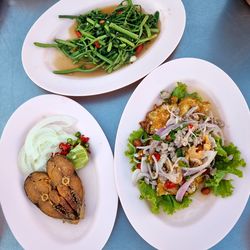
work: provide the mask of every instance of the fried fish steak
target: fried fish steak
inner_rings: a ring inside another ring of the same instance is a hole
[[[49,197],[52,190],[51,184],[50,183],[50,179],[47,174],[48,173],[42,172],[32,172],[26,179],[24,183],[24,187],[26,194],[32,203],[33,203],[43,212],[51,217],[61,219],[63,219],[63,215],[56,209],[55,208],[54,204],[51,202]]]
[[[76,172],[72,163],[64,157],[60,155],[56,155],[49,160],[47,164],[47,172],[49,177],[50,177],[53,188],[57,190],[60,196],[64,198],[70,206],[75,212],[78,219],[82,218],[84,213],[83,208],[83,203],[84,191],[82,183]]]
[[[80,179],[75,171],[72,163],[63,156],[59,155],[56,155],[49,160],[47,164],[47,172],[39,172],[37,171],[30,174],[26,179],[24,183],[24,187],[26,194],[31,201],[33,203],[43,212],[47,215],[54,218],[62,219],[71,223],[78,223],[81,218],[83,218],[84,210],[83,204],[84,202],[84,191],[82,183]]]

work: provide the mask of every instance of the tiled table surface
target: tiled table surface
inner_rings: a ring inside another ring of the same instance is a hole
[[[241,90],[249,105],[250,101],[250,7],[242,0],[182,0],[185,6],[187,18],[186,28],[180,44],[168,60],[183,57],[196,57],[204,59],[216,64],[231,76]],[[21,50],[23,41],[27,32],[36,19],[49,7],[57,1],[54,0],[0,0],[0,101],[0,134],[8,119],[18,106],[30,98],[47,92],[38,87],[28,78],[23,69],[21,61]],[[138,82],[123,89],[106,94],[90,97],[73,98],[88,110],[96,119],[103,129],[113,150],[117,127],[123,110],[128,100],[138,83]],[[113,231],[104,249],[154,249],[137,234],[129,223],[120,204],[119,205],[117,216]],[[231,232],[212,249],[250,249],[250,203],[249,201],[243,213]],[[11,232],[4,218],[2,211],[0,209],[0,249],[22,249]]]

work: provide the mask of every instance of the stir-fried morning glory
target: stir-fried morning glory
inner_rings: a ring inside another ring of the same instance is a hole
[[[132,0],[126,0],[114,8],[113,12],[109,14],[101,10],[96,9],[86,14],[77,16],[64,15],[60,15],[59,18],[66,18],[76,20],[76,26],[75,31],[77,38],[69,39],[70,40],[55,39],[55,43],[50,44],[37,42],[33,43],[37,46],[44,48],[56,48],[61,51],[64,55],[72,60],[73,64],[81,65],[80,66],[64,70],[57,70],[53,73],[60,74],[67,74],[77,72],[82,72],[87,73],[102,69],[106,72],[110,73],[118,69],[124,65],[135,62],[147,43],[155,39],[158,35],[160,31],[159,26],[159,13],[158,11],[153,14],[144,13],[141,6],[132,3]]]
[[[234,187],[231,179],[226,178],[228,174],[233,174],[239,177],[243,175],[239,167],[244,167],[246,164],[242,158],[239,150],[233,143],[226,143],[223,133],[224,124],[219,118],[215,116],[208,101],[204,101],[197,92],[189,93],[185,84],[179,82],[175,88],[170,93],[164,90],[160,94],[161,100],[161,104],[155,105],[153,109],[147,113],[146,117],[140,124],[140,128],[129,135],[128,142],[128,147],[125,153],[127,157],[129,157],[132,168],[132,180],[134,184],[137,184],[141,194],[141,199],[147,200],[150,205],[152,212],[157,213],[162,209],[170,215],[180,209],[188,207],[191,202],[191,195],[200,190],[205,196],[212,192],[217,196],[226,197],[232,195]]]

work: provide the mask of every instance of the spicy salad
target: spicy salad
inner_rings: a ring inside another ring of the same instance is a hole
[[[178,210],[188,207],[192,201],[191,196],[195,193],[200,192],[205,195],[212,193],[217,196],[226,197],[232,195],[234,188],[232,179],[228,178],[228,174],[232,174],[242,178],[243,174],[240,168],[246,165],[237,147],[232,143],[227,143],[224,136],[223,131],[224,123],[216,116],[212,110],[211,103],[202,99],[200,95],[196,92],[188,92],[186,84],[178,82],[176,87],[170,92],[164,90],[160,94],[160,103],[154,105],[153,109],[147,113],[145,119],[140,122],[140,128],[129,135],[127,149],[125,153],[130,161],[132,172],[132,182],[139,187],[140,197],[148,202],[153,213],[158,213],[162,210],[171,215]]]

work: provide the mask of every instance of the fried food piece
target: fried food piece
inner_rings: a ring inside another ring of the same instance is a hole
[[[205,101],[201,101],[197,99],[191,97],[187,97],[180,101],[180,104],[179,102],[178,106],[180,109],[180,116],[182,116],[186,114],[191,108],[196,106],[198,107],[197,112],[201,112],[202,113],[207,114],[210,109],[210,103]]]
[[[32,172],[26,179],[24,183],[24,187],[26,194],[31,201],[33,203],[43,212],[49,216],[54,218],[63,219],[63,215],[56,209],[55,209],[54,205],[50,200],[49,196],[52,189],[50,182],[50,178],[48,177],[47,173],[43,172]]]
[[[47,215],[51,217],[65,220],[71,223],[78,223],[79,219],[83,218],[84,210],[83,206],[84,192],[83,186],[80,179],[76,173],[74,169],[73,164],[63,156],[59,155],[56,155],[49,160],[47,164],[47,172],[34,172],[29,175],[26,179],[24,183],[24,187],[26,194],[31,201],[33,203],[43,212]]]
[[[84,191],[83,192],[83,187],[80,179],[77,175],[75,171],[72,163],[64,157],[60,155],[56,155],[48,161],[47,166],[47,170],[48,174],[51,179],[52,185],[56,188],[58,192],[67,202],[77,214],[79,218],[83,215],[83,208],[82,204]]]
[[[144,121],[140,122],[141,127],[148,133],[150,134],[154,134],[158,129],[165,127],[166,123],[170,116],[170,113],[168,112],[167,105],[165,104],[163,104],[159,106],[155,105],[152,111],[148,112]]]

